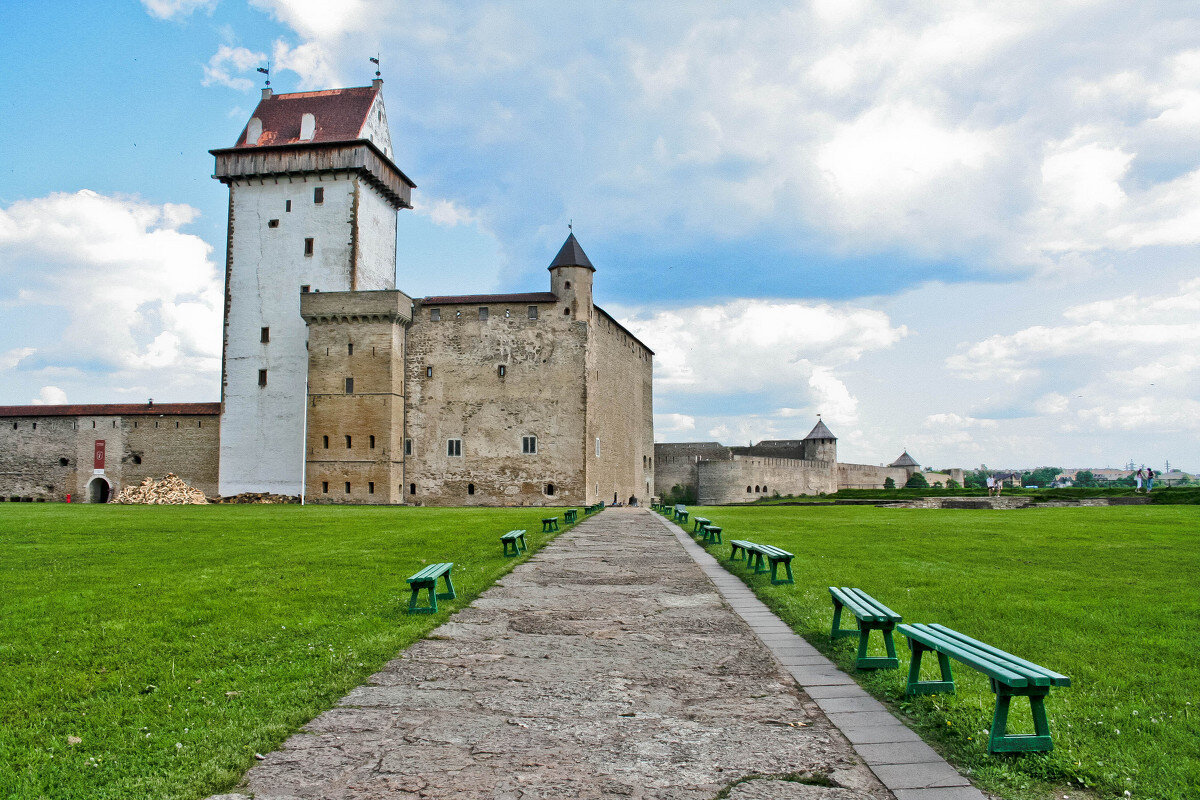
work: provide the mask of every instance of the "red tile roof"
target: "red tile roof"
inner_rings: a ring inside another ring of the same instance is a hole
[[[0,406],[0,417],[43,417],[76,416],[167,416],[184,415],[197,416],[218,415],[220,411],[220,403],[208,403],[108,404],[33,405],[23,406]]]
[[[477,295],[445,296],[434,296],[422,298],[417,301],[423,306],[429,306],[500,303],[550,303],[557,302],[557,296],[550,292],[536,292],[531,293]]]
[[[314,137],[305,143],[322,143],[352,141],[363,138],[362,131],[367,115],[378,92],[376,88],[368,86],[273,95],[260,101],[252,116],[262,121],[263,133],[256,142],[246,142],[246,128],[240,134],[236,147],[279,145],[300,143],[300,129],[303,113],[314,114],[316,124]]]

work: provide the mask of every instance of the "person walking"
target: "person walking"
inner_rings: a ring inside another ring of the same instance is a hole
[[[1146,473],[1146,492],[1148,493],[1152,491],[1155,474],[1152,468],[1147,468]]]
[[[1139,468],[1134,475],[1135,479],[1135,493],[1142,493],[1143,489],[1144,477],[1143,469]]]
[[[986,479],[986,484],[988,495],[991,496],[994,494],[995,488],[995,480],[993,476],[989,474]]]

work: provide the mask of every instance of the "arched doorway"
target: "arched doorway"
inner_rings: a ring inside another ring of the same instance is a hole
[[[89,483],[87,495],[89,503],[107,503],[110,497],[111,489],[109,482],[104,477],[96,477]]]

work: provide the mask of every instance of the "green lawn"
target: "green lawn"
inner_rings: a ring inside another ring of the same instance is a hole
[[[541,509],[455,509],[264,506],[153,507],[4,504],[0,516],[0,798],[197,798],[232,787],[254,760],[361,682],[391,657],[467,603],[519,561],[501,556],[500,534],[514,528],[527,528],[531,554],[550,538],[540,533]],[[440,602],[438,615],[407,616],[407,578],[427,562],[453,561],[458,600]]]
[[[938,622],[1070,676],[1073,686],[1052,691],[1047,703],[1055,748],[1050,754],[988,757],[985,742],[995,700],[984,677],[956,663],[957,696],[903,698],[908,652],[903,637],[896,636],[902,670],[857,674],[865,687],[909,716],[916,729],[986,788],[1011,798],[1045,797],[1049,786],[1087,786],[1101,796],[1181,800],[1200,797],[1200,674],[1196,657],[1200,636],[1200,510],[1195,505],[1032,509],[1012,511],[887,509],[868,507],[732,507],[692,509],[723,527],[723,536],[771,544],[793,551],[796,586],[773,586],[735,561],[732,566],[782,618],[853,674],[855,639],[830,640],[830,585],[859,587],[913,622]],[[1012,732],[1032,732],[1027,701],[1013,701],[1014,717]],[[728,545],[710,547],[728,565]]]

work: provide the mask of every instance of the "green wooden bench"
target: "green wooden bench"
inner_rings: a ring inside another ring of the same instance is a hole
[[[760,544],[745,540],[731,540],[730,560],[739,560],[739,551],[744,555],[748,566],[753,568],[756,574],[767,572],[768,568],[764,562],[769,563],[769,570],[772,584],[776,585],[789,584],[794,584],[794,579],[790,563],[794,556],[789,552],[773,546]],[[777,579],[777,570],[780,563],[785,567],[786,579]]]
[[[688,520],[689,513],[685,505],[681,504],[677,504],[674,508],[674,521],[686,523]]]
[[[525,529],[509,531],[501,536],[503,548],[503,555],[519,555],[519,553],[527,550],[525,539]]]
[[[565,524],[574,524],[577,520],[577,511],[574,509],[570,509],[565,512]]]
[[[857,635],[859,639],[856,667],[861,670],[886,668],[895,670],[899,665],[893,638],[893,630],[902,620],[901,616],[858,588],[829,587],[834,609],[831,637],[835,639]],[[881,630],[888,656],[867,656],[869,635],[872,630]],[[858,630],[841,628],[841,616],[844,608],[850,610],[857,619]]]
[[[700,526],[700,531],[703,541],[723,544],[722,535],[722,528],[708,523]]]
[[[694,524],[693,529],[693,533],[700,532],[703,526],[709,524],[711,520],[701,517],[696,517],[692,519]]]
[[[911,696],[956,691],[949,660],[953,658],[988,676],[993,691],[996,695],[996,704],[988,744],[988,753],[1047,751],[1053,748],[1044,702],[1052,686],[1070,686],[1068,677],[1015,656],[938,624],[901,624],[896,629],[907,638],[912,654],[906,693]],[[1030,700],[1035,732],[1031,734],[1007,734],[1007,722],[1011,699],[1015,696],[1027,696]],[[941,681],[920,681],[921,655],[927,651],[937,652],[941,672]]]
[[[451,577],[452,562],[431,564],[407,579],[412,591],[408,609],[408,613],[437,613],[437,599],[454,599],[456,595]],[[429,607],[418,607],[419,591],[428,590],[429,594]],[[437,579],[444,576],[447,591],[440,594],[436,592]]]
[[[559,531],[558,520],[557,516],[556,517],[542,519],[543,532]]]

